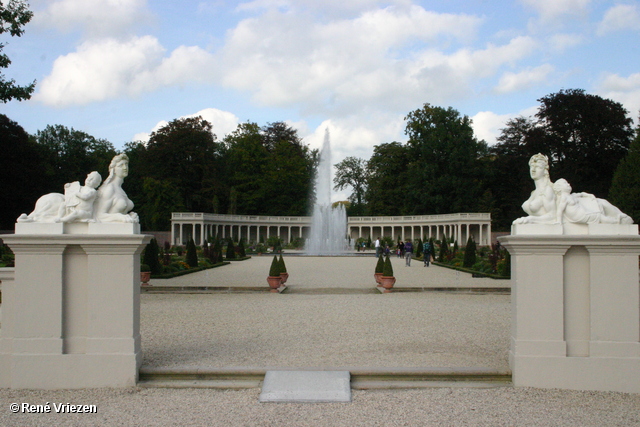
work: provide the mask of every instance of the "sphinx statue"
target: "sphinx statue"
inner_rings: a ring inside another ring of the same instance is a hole
[[[88,174],[83,187],[78,181],[65,184],[65,194],[55,193],[50,193],[40,197],[36,202],[34,210],[29,214],[22,214],[16,221],[22,223],[30,222],[43,223],[52,223],[61,222],[65,223],[84,222],[127,223],[138,223],[139,219],[137,214],[131,211],[134,205],[122,188],[122,184],[128,173],[128,157],[124,154],[118,154],[112,160],[109,167],[109,175],[98,189],[102,178],[99,173],[95,171]]]
[[[512,224],[561,224],[565,223],[588,224],[633,224],[632,218],[606,200],[598,198],[589,193],[573,193],[570,184],[564,179],[559,179],[553,184],[550,179],[548,157],[542,154],[533,155],[529,162],[531,176],[534,181],[535,187],[529,199],[523,203],[522,208],[529,215],[515,220]]]

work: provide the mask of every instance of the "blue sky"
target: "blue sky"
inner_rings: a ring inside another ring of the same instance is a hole
[[[405,141],[403,116],[427,103],[453,108],[473,119],[476,136],[492,144],[508,118],[535,113],[539,98],[562,89],[579,88],[622,103],[636,121],[640,107],[640,4],[636,1],[571,0],[527,0],[495,1],[257,0],[248,2],[137,0],[32,0],[29,5],[35,16],[20,39],[3,35],[5,51],[13,62],[4,74],[22,84],[39,81],[31,101],[2,104],[0,110],[32,134],[50,124],[62,124],[108,140],[120,149],[127,141],[142,139],[159,126],[175,118],[199,114],[211,121],[220,139],[240,122],[253,121],[261,125],[280,120],[289,122],[312,148],[320,148],[325,128],[330,128],[335,163],[347,156],[370,158],[374,145],[394,141]]]

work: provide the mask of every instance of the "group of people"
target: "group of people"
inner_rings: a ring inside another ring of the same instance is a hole
[[[405,266],[410,266],[413,255],[414,247],[410,239],[405,242],[400,241],[397,247],[396,253],[399,258],[404,257],[406,262]],[[433,253],[430,243],[427,240],[423,245],[423,258],[424,266],[428,267],[430,265],[431,257]],[[387,257],[390,253],[390,249],[388,245],[383,247],[380,237],[378,237],[375,242],[376,257],[378,257],[384,253]]]

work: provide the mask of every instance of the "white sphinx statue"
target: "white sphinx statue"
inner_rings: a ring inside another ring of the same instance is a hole
[[[128,173],[128,158],[124,153],[114,156],[109,166],[109,175],[100,188],[101,177],[99,173],[94,171],[88,174],[83,187],[76,181],[65,185],[65,194],[55,193],[49,193],[39,198],[33,211],[28,215],[23,213],[16,221],[20,223],[30,222],[43,223],[52,223],[61,222],[65,223],[82,222],[127,223],[138,223],[139,219],[137,214],[131,211],[134,205],[122,188],[122,184]]]
[[[559,179],[554,184],[550,181],[548,158],[542,154],[537,154],[532,156],[529,162],[531,176],[535,184],[535,188],[528,200],[523,203],[522,208],[529,215],[515,220],[512,224],[561,224],[566,223],[589,224],[633,224],[632,218],[622,212],[606,200],[597,198],[593,194],[585,193],[571,193],[572,189],[568,182],[564,179]]]

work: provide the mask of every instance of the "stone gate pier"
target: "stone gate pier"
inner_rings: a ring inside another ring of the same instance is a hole
[[[514,385],[519,386],[640,393],[640,296],[639,273],[640,238],[637,225],[627,224],[513,224],[512,235],[500,237],[499,241],[508,249],[512,257],[512,321],[510,359]]]
[[[71,223],[25,223],[16,225],[16,234],[1,237],[15,254],[15,278],[3,283],[2,322],[0,332],[0,388],[13,388],[52,389],[135,386],[141,361],[140,322],[140,253],[152,237],[139,234],[139,224]]]

